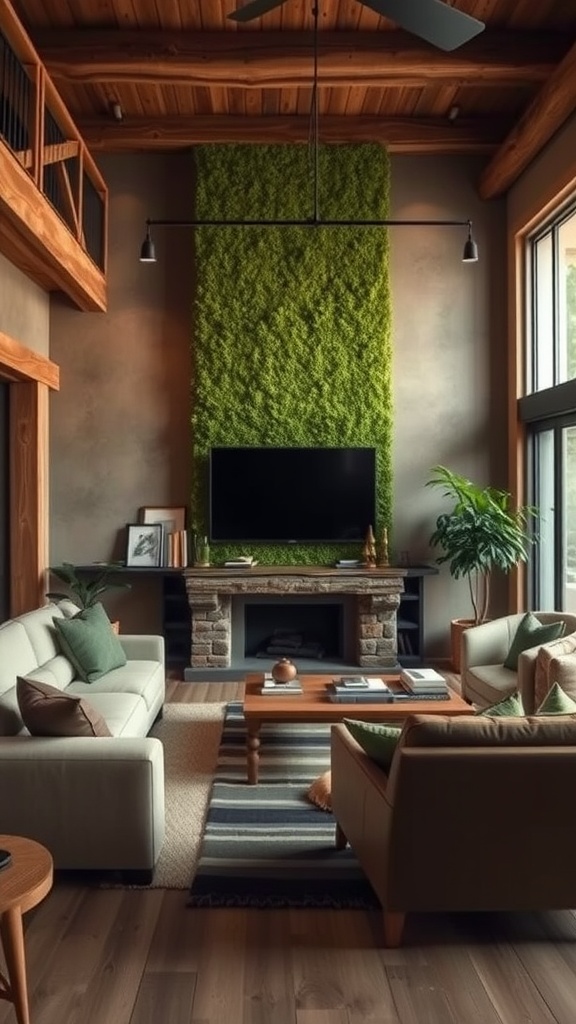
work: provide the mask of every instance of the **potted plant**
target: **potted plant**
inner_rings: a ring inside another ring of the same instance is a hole
[[[86,578],[85,571],[77,569],[72,563],[65,562],[60,565],[49,568],[49,572],[65,584],[67,588],[66,592],[50,591],[45,595],[52,600],[70,599],[83,611],[99,602],[101,595],[111,589],[129,589],[131,585],[125,581],[109,582],[110,571],[114,569],[114,565],[103,565],[92,578]],[[118,632],[117,624],[113,624]]]
[[[432,475],[425,486],[439,487],[453,503],[452,511],[440,513],[429,544],[441,548],[443,552],[437,559],[438,564],[447,563],[453,579],[467,577],[474,618],[453,620],[451,627],[452,639],[452,658],[455,670],[460,672],[460,638],[463,629],[486,621],[489,609],[491,577],[495,568],[507,574],[521,562],[525,562],[536,538],[529,525],[539,512],[532,506],[512,507],[510,493],[491,487],[480,487],[461,475],[441,465],[432,467]]]

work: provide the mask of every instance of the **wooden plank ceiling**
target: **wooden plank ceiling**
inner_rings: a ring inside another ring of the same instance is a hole
[[[197,142],[299,142],[309,138],[314,59],[313,0],[289,0],[266,16],[242,25],[227,18],[241,0],[15,0],[15,8],[91,151],[183,150]],[[479,193],[487,198],[503,193],[576,108],[576,0],[445,0],[486,23],[486,30],[456,51],[445,53],[401,30],[356,0],[319,0],[318,72],[319,141],[382,141],[394,152],[487,154]],[[123,120],[114,119],[113,104],[119,104]]]

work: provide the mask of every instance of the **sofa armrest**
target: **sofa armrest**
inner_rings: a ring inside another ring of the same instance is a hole
[[[522,651],[518,658],[517,676],[518,686],[518,691],[521,695],[523,707],[526,714],[531,715],[535,713],[535,678],[537,657],[542,645],[539,645],[532,648]]]
[[[51,851],[55,865],[58,869],[151,870],[156,862],[164,839],[164,762],[162,742],[155,738],[52,738],[17,736],[0,740],[0,821],[6,834],[20,834],[38,840]]]
[[[164,637],[157,635],[138,635],[120,634],[118,638],[120,641],[126,655],[129,660],[142,660],[157,661],[164,665],[165,661],[165,652]]]
[[[467,668],[491,664],[502,664],[507,656],[515,631],[515,626],[511,630],[509,620],[505,617],[470,627],[462,632],[462,673],[464,674]]]

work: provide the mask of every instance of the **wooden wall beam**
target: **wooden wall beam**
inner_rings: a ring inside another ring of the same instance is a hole
[[[0,379],[15,381],[26,381],[33,380],[55,390],[59,389],[59,366],[47,358],[26,347],[6,334],[0,331]]]
[[[576,42],[524,111],[521,117],[481,175],[478,194],[484,199],[494,198],[504,193],[509,188],[566,120],[576,109]]]
[[[310,85],[314,40],[311,32],[218,32],[192,33],[168,31],[64,30],[35,32],[34,42],[51,77],[75,83],[114,82],[139,82],[249,88],[284,88]],[[566,39],[555,33],[484,32],[461,49],[449,53],[424,45],[408,33],[392,31],[383,33],[320,32],[318,55],[319,76],[323,85],[420,86],[435,81],[454,81],[486,85],[521,84],[545,80],[566,51]]]
[[[194,144],[235,142],[273,144],[308,143],[310,130],[310,117],[297,115],[252,117],[248,116],[201,115],[132,119],[113,124],[108,118],[80,119],[79,124],[83,137],[93,151],[166,151],[182,149]],[[380,142],[396,153],[492,153],[508,129],[510,122],[492,118],[471,121],[459,120],[453,125],[444,118],[399,118],[363,116],[353,118],[327,115],[320,118],[319,135],[321,143],[343,143]]]
[[[24,272],[44,288],[64,291],[80,309],[87,311],[106,311],[106,283],[105,276],[78,243],[50,204],[40,193],[29,175],[5,144],[0,140],[0,179],[3,187],[0,191],[0,250]]]
[[[13,616],[44,604],[44,577],[48,559],[48,456],[49,390],[59,390],[59,367],[44,356],[32,350],[0,331],[0,379],[9,382],[9,478],[10,482],[9,527],[10,585],[9,614]]]
[[[48,560],[48,446],[48,389],[46,385],[33,381],[13,383],[10,387],[9,403],[10,455],[10,520],[9,524],[10,544],[10,616],[15,616],[44,604],[44,575]]]

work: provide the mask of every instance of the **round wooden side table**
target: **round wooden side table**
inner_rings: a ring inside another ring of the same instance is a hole
[[[51,890],[53,879],[53,862],[50,853],[40,844],[24,837],[0,835],[0,848],[10,851],[12,858],[11,863],[0,871],[0,931],[7,968],[7,978],[0,973],[0,998],[13,1003],[18,1024],[30,1024],[26,975],[24,937],[22,915],[40,902]]]

